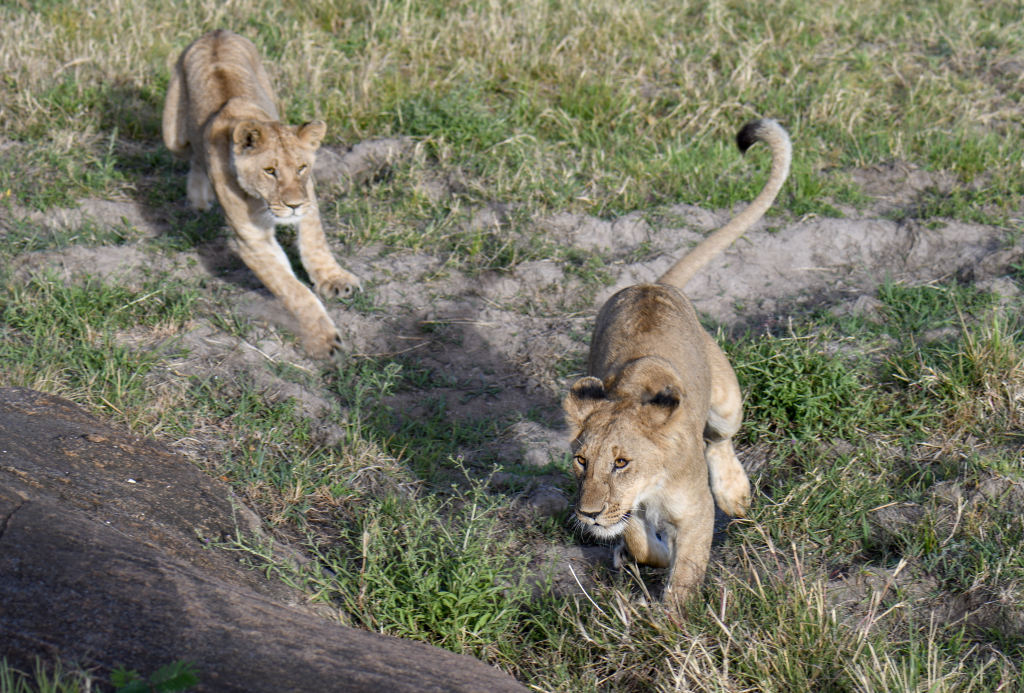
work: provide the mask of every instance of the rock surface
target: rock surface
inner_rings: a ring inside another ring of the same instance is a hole
[[[281,602],[297,602],[298,595],[242,567],[223,551],[205,548],[205,539],[220,538],[238,528],[256,532],[256,517],[230,496],[230,491],[160,445],[117,431],[65,400],[26,389],[0,388],[0,655],[16,668],[31,670],[37,656],[48,662],[58,658],[106,671],[118,666],[148,672],[180,659],[196,662],[201,682],[196,691],[525,691],[513,678],[474,659],[421,644],[341,626]]]

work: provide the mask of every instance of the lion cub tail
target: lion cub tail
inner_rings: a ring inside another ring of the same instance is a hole
[[[772,165],[768,182],[754,201],[724,226],[704,240],[672,266],[657,282],[681,289],[716,256],[723,251],[760,219],[772,204],[788,176],[792,157],[792,148],[788,134],[780,124],[771,119],[762,119],[746,124],[737,135],[737,146],[744,154],[756,141],[766,142],[772,153]]]

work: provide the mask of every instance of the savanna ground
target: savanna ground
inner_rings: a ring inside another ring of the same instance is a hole
[[[1024,691],[1024,494],[1021,446],[1024,417],[1024,351],[1018,295],[1024,202],[1024,9],[1019,2],[657,1],[641,0],[181,2],[16,0],[0,4],[0,384],[50,391],[173,447],[245,496],[277,539],[301,548],[308,563],[276,563],[270,548],[240,541],[230,547],[258,567],[291,582],[340,622],[475,654],[539,691]],[[794,171],[770,216],[687,290],[734,363],[748,399],[739,450],[758,492],[748,521],[722,522],[704,590],[682,616],[654,603],[660,572],[612,575],[603,549],[574,534],[564,506],[571,491],[558,399],[583,368],[595,310],[617,287],[654,279],[682,251],[760,189],[769,163],[761,147],[740,158],[731,139],[743,122],[762,114],[782,120],[794,137]],[[220,213],[194,214],[185,205],[185,172],[160,143],[159,120],[170,63],[193,38],[218,26],[244,34],[262,50],[287,122],[323,117],[330,127],[317,185],[327,231],[340,262],[364,279],[364,293],[328,307],[349,340],[349,353],[330,365],[305,359],[282,310],[230,251]],[[3,691],[100,689],[70,663],[60,681],[0,670]]]

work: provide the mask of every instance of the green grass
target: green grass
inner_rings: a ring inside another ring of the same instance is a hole
[[[798,158],[781,206],[795,214],[838,215],[834,202],[855,203],[859,195],[840,177],[819,175],[821,170],[903,160],[955,174],[963,185],[929,203],[929,213],[1000,219],[1018,207],[1024,190],[1015,172],[1023,142],[1015,105],[1021,90],[1008,64],[1024,45],[1021,19],[1006,3],[923,3],[907,0],[896,5],[793,2],[752,7],[745,3],[700,2],[677,8],[641,0],[628,3],[463,3],[282,5],[251,0],[237,13],[204,15],[255,40],[270,63],[287,119],[326,117],[333,137],[345,141],[402,133],[422,138],[430,162],[469,174],[468,198],[512,201],[539,211],[568,207],[606,216],[678,201],[721,207],[752,197],[765,167],[742,164],[730,141],[737,127],[758,112],[782,118],[793,132]],[[105,195],[129,169],[112,168],[102,146],[112,137],[146,141],[156,139],[168,59],[208,26],[193,23],[206,12],[204,2],[189,3],[180,13],[138,0],[115,22],[88,4],[71,8],[8,6],[3,9],[6,41],[15,46],[0,92],[0,133],[26,143],[33,159],[56,146],[68,160],[67,134],[83,133],[94,142],[94,158],[41,170],[37,175],[76,183],[82,192]],[[145,44],[122,40],[140,8],[161,37]],[[36,186],[13,182],[16,198],[42,208],[68,199],[40,197]],[[988,176],[982,193],[966,192],[978,175]],[[115,41],[111,50],[95,51],[89,41]]]
[[[827,334],[779,338],[766,336],[732,344],[726,344],[730,358],[744,391],[748,393],[745,402],[745,413],[748,423],[744,435],[753,441],[767,434],[797,440],[852,436],[868,425],[884,425],[884,421],[875,422],[876,418],[883,417],[877,393],[868,393],[856,364],[825,351]]]
[[[233,548],[337,610],[348,624],[471,653],[543,691],[987,691],[1024,689],[1021,634],[1004,624],[932,623],[929,603],[982,594],[992,609],[1016,606],[1024,577],[1019,514],[1010,497],[958,506],[934,495],[937,483],[958,484],[968,498],[983,482],[1024,480],[1018,452],[1024,425],[1024,349],[1017,304],[999,310],[994,295],[954,282],[879,286],[876,316],[797,314],[788,331],[721,339],[746,393],[741,455],[767,450],[750,519],[729,525],[701,593],[682,614],[671,614],[648,598],[664,573],[597,574],[598,588],[578,598],[532,600],[523,581],[526,561],[543,564],[545,546],[577,541],[565,527],[518,513],[512,495],[481,486],[498,460],[495,445],[522,416],[549,425],[558,400],[501,415],[457,414],[458,407],[514,386],[445,367],[442,354],[467,348],[463,324],[440,312],[415,328],[435,351],[349,357],[322,369],[290,363],[287,356],[233,370],[225,352],[195,360],[176,339],[195,325],[254,343],[273,331],[231,305],[241,290],[212,279],[202,287],[153,270],[128,280],[26,271],[33,253],[125,244],[178,261],[222,235],[223,216],[185,210],[185,172],[160,143],[159,121],[170,61],[199,34],[221,25],[253,38],[265,58],[286,120],[327,119],[330,145],[409,134],[415,147],[348,191],[329,181],[317,181],[322,213],[333,240],[374,260],[419,253],[437,260],[423,284],[460,273],[474,281],[536,259],[557,262],[578,295],[568,307],[524,297],[513,309],[539,321],[592,310],[592,297],[614,279],[615,262],[643,262],[662,254],[647,243],[625,259],[556,242],[538,221],[566,211],[612,218],[637,210],[658,229],[679,225],[671,206],[681,202],[721,209],[752,198],[767,177],[768,153],[758,146],[741,158],[731,140],[742,123],[761,114],[780,118],[794,136],[795,164],[769,223],[870,211],[873,202],[844,175],[852,168],[903,161],[952,178],[951,190],[932,188],[888,215],[936,226],[949,219],[998,225],[1014,245],[1024,198],[1021,60],[1024,24],[1018,3],[959,0],[879,2],[617,1],[240,2],[230,7],[204,0],[174,4],[129,0],[113,14],[105,4],[40,1],[0,5],[0,364],[0,383],[61,394],[138,432],[177,444],[206,471],[232,485],[274,531],[312,559],[305,568],[276,563],[266,547],[238,543]],[[158,239],[143,238],[125,225],[52,228],[32,213],[67,207],[86,196],[132,200],[170,228]],[[565,325],[575,349],[539,338],[528,348],[556,379],[583,374],[590,326]],[[836,575],[891,574],[899,567],[907,581],[853,606],[835,603]],[[83,690],[107,685],[74,675],[22,676],[0,666],[2,692]],[[376,276],[345,308],[368,320],[385,321],[395,309],[392,283]],[[913,502],[922,514],[892,534],[877,529],[878,508]],[[524,490],[560,469],[511,466],[511,489]],[[282,380],[327,403],[315,415],[279,392]],[[484,206],[500,211],[498,224],[469,227]]]
[[[150,396],[145,379],[157,362],[159,354],[135,349],[123,338],[128,330],[140,327],[175,330],[195,315],[199,298],[197,293],[181,286],[157,280],[134,289],[86,277],[68,284],[54,275],[32,275],[26,282],[10,277],[3,284],[0,305],[0,360],[12,365],[4,369],[3,384],[42,388],[86,403],[98,411],[129,422],[146,415]]]
[[[11,668],[5,659],[0,659],[0,693],[86,693],[93,690],[102,691],[101,681],[91,673],[70,666],[66,669],[57,662],[50,671],[42,662],[38,662],[35,670],[31,675]],[[157,691],[169,693],[184,691],[199,683],[196,667],[189,662],[179,661],[159,668],[148,677],[122,667],[113,670],[110,675],[110,689],[114,693],[148,693]]]
[[[912,287],[886,282],[879,289],[878,298],[884,305],[883,314],[895,334],[909,333],[918,334],[928,330],[958,325],[963,321],[965,315],[980,314],[995,303],[995,298],[991,293],[981,291],[971,286],[962,286],[956,283],[941,285],[927,285]]]
[[[434,495],[418,499],[389,496],[358,510],[351,522],[345,524],[333,545],[308,536],[304,546],[315,560],[312,569],[304,571],[284,562],[274,565],[286,580],[302,585],[315,600],[343,609],[355,623],[367,629],[431,643],[457,652],[488,658],[516,659],[511,638],[519,631],[523,610],[527,604],[523,570],[525,557],[511,557],[505,554],[513,538],[499,527],[498,514],[503,502],[485,493],[478,487],[465,494],[457,492],[443,500]],[[235,549],[255,553],[263,562],[275,563],[265,548],[236,544]]]
[[[421,477],[434,481],[453,467],[453,458],[469,457],[465,464],[479,468],[488,468],[494,462],[484,449],[501,433],[500,422],[488,417],[463,417],[451,415],[448,410],[448,393],[436,391],[450,388],[460,392],[455,396],[470,397],[487,394],[487,385],[481,390],[473,390],[471,382],[460,382],[445,374],[407,359],[391,359],[353,358],[329,375],[327,382],[343,404],[348,407],[353,424],[359,426],[360,434],[379,442],[390,454],[402,459]],[[415,409],[411,411],[408,404],[392,405],[387,402],[390,395],[411,391],[417,393]]]

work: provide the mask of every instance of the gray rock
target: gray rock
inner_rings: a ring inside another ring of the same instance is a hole
[[[0,389],[0,655],[16,668],[31,671],[37,658],[49,663],[57,658],[105,673],[118,666],[148,672],[181,659],[194,662],[200,674],[196,691],[329,691],[373,692],[526,691],[511,677],[472,658],[425,645],[342,626],[281,602],[295,599],[294,592],[242,567],[217,549],[207,549],[203,540],[234,531],[236,516],[243,530],[257,531],[258,520],[222,486],[158,444],[123,433],[86,414],[66,400],[25,389]]]

